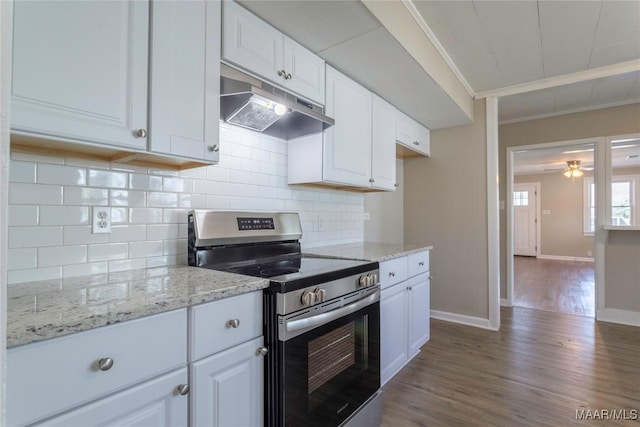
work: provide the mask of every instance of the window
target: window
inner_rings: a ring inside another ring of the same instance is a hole
[[[611,220],[610,225],[618,226],[625,225],[636,225],[640,224],[640,217],[637,212],[636,201],[640,199],[640,175],[628,175],[624,176],[613,176],[611,186]],[[595,186],[593,177],[586,177],[584,180],[584,234],[589,235],[593,234],[595,230]]]
[[[513,206],[528,206],[528,191],[514,191],[513,194]]]

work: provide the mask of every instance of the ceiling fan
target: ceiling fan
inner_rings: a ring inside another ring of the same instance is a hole
[[[565,171],[565,176],[572,177],[572,175],[567,173],[571,171],[590,171],[594,170],[593,165],[582,165],[581,160],[569,160],[563,163],[567,165],[565,167],[561,167],[548,169],[544,169],[544,171],[548,172]],[[582,175],[574,175],[573,176],[577,177]]]

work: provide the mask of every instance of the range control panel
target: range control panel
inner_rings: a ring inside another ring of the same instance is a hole
[[[273,218],[237,218],[238,230],[242,231],[247,230],[275,230],[274,222]]]

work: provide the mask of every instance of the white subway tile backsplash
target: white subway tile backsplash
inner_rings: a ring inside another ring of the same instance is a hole
[[[56,267],[38,268],[21,270],[7,271],[7,279],[9,284],[14,284],[37,281],[59,279],[62,277],[62,269],[61,265]]]
[[[149,193],[148,206],[151,207],[178,207],[178,195],[175,193],[170,193],[152,192]]]
[[[89,224],[88,226],[65,226],[63,233],[63,244],[66,245],[86,244],[105,243],[109,242],[109,234],[92,234],[92,228]]]
[[[9,205],[8,210],[8,222],[9,226],[29,226],[38,224],[38,206],[32,205]]]
[[[86,185],[87,181],[87,172],[86,168],[71,166],[66,166],[46,164],[42,164],[38,166],[37,175],[37,182],[43,184],[77,185],[82,186]]]
[[[27,162],[11,160],[9,166],[9,176],[10,182],[32,183],[36,183],[36,163],[32,162]]]
[[[11,227],[10,225],[8,234],[9,248],[43,247],[46,246],[58,246],[63,244],[63,226],[55,226]]]
[[[108,262],[91,262],[89,263],[80,264],[72,265],[68,265],[63,267],[62,273],[64,278],[74,277],[97,274],[104,274],[108,273]]]
[[[16,270],[28,269],[37,267],[37,256],[38,248],[25,248],[23,249],[8,249],[7,271]]]
[[[128,243],[110,243],[108,244],[102,244],[90,245],[88,248],[88,258],[89,262],[104,261],[108,261],[124,259],[128,257]]]
[[[39,225],[84,225],[89,224],[89,207],[69,206],[40,206],[39,221]]]
[[[10,183],[9,230],[9,283],[121,271],[146,267],[187,264],[187,212],[192,209],[271,211],[292,211],[300,213],[303,227],[303,247],[361,241],[364,235],[364,196],[360,193],[287,184],[287,142],[282,140],[224,124],[220,128],[220,164],[178,172],[120,164],[72,158],[67,159],[12,153],[12,170]],[[91,234],[90,215],[92,206],[107,206],[111,209],[112,229],[111,234]],[[322,231],[317,230],[319,215],[324,219]]]
[[[73,205],[96,206],[105,206],[109,204],[108,191],[110,190],[97,188],[83,187],[65,186],[63,189],[63,201],[64,205]]]
[[[163,223],[163,209],[159,208],[129,208],[129,223],[137,224]]]
[[[146,231],[146,240],[159,240],[176,239],[179,237],[178,232],[179,227],[178,224],[162,224],[158,225],[148,225]]]
[[[146,240],[147,236],[147,225],[119,225],[117,226],[112,226],[110,235],[109,236],[109,243],[123,242],[142,241]]]
[[[62,266],[66,265],[86,263],[87,261],[87,245],[68,245],[66,246],[38,248],[38,267]]]
[[[55,205],[61,205],[63,201],[63,186],[37,184],[15,183],[11,183],[9,187],[9,204],[25,204],[38,205],[42,204]]]
[[[128,190],[109,190],[109,204],[112,206],[146,207],[146,192],[142,191]]]
[[[151,190],[155,191],[162,190],[162,177],[158,176],[149,175],[141,174],[131,174],[129,180],[129,188],[136,190]]]
[[[88,185],[92,187],[122,188],[128,188],[128,174],[124,172],[116,172],[110,171],[89,169]]]
[[[129,244],[129,256],[132,258],[146,258],[160,256],[163,254],[163,240],[154,241],[148,240],[149,241],[137,242],[133,242]]]

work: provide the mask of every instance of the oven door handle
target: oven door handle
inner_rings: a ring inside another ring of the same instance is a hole
[[[286,321],[286,330],[290,332],[319,326],[330,322],[341,317],[346,316],[378,301],[380,296],[380,291],[378,290],[364,298],[346,306],[327,312],[306,318],[295,320]]]

